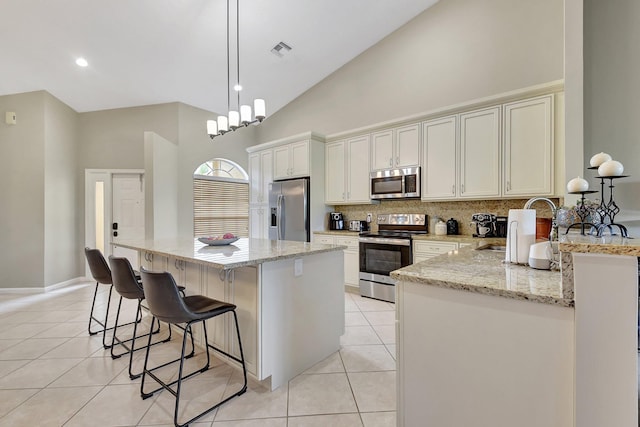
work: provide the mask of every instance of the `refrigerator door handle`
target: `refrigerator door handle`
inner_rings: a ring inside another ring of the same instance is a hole
[[[282,206],[284,197],[282,194],[279,194],[277,198],[277,237],[278,241],[283,239],[283,235],[282,228],[284,222]]]

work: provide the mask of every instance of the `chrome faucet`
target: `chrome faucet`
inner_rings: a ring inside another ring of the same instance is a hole
[[[524,206],[524,209],[531,209],[531,206],[536,202],[541,201],[545,202],[550,206],[552,215],[552,219],[551,230],[549,236],[550,241],[558,241],[558,235],[557,212],[558,208],[553,202],[553,201],[548,198],[542,197],[535,197],[528,200],[527,201]]]

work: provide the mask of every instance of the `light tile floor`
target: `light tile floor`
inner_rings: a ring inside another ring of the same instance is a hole
[[[108,350],[103,349],[101,335],[89,336],[86,329],[94,283],[87,283],[67,287],[44,294],[0,294],[0,427],[45,426],[172,426],[174,399],[168,392],[161,392],[146,400],[140,399],[140,380],[131,381],[128,376],[128,358],[112,360]],[[248,391],[192,425],[216,427],[325,427],[380,427],[395,426],[395,350],[394,305],[345,292],[345,334],[341,339],[342,349],[273,392],[250,380]],[[186,418],[239,388],[242,373],[216,360],[213,368],[186,381],[181,406]],[[179,355],[180,336],[175,335],[171,342],[153,347],[151,360],[156,364]],[[101,286],[100,303],[95,310],[104,313],[108,287]],[[189,361],[188,367],[201,366],[203,360],[201,351]],[[136,353],[134,371],[141,369],[144,350]],[[176,368],[166,368],[162,373],[167,379],[175,376]],[[127,304],[122,309],[132,314],[134,306]]]

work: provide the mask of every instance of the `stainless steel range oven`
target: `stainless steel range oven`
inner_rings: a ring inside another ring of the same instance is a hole
[[[395,280],[390,277],[390,272],[412,264],[412,234],[425,234],[427,230],[427,219],[425,214],[386,214],[378,216],[378,233],[362,233],[359,240],[360,264],[359,283],[360,295],[395,303]]]

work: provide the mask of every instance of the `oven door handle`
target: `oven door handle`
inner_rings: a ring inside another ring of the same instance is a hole
[[[360,237],[358,242],[365,243],[372,243],[390,245],[411,246],[411,240],[407,239],[384,238],[372,237]]]

